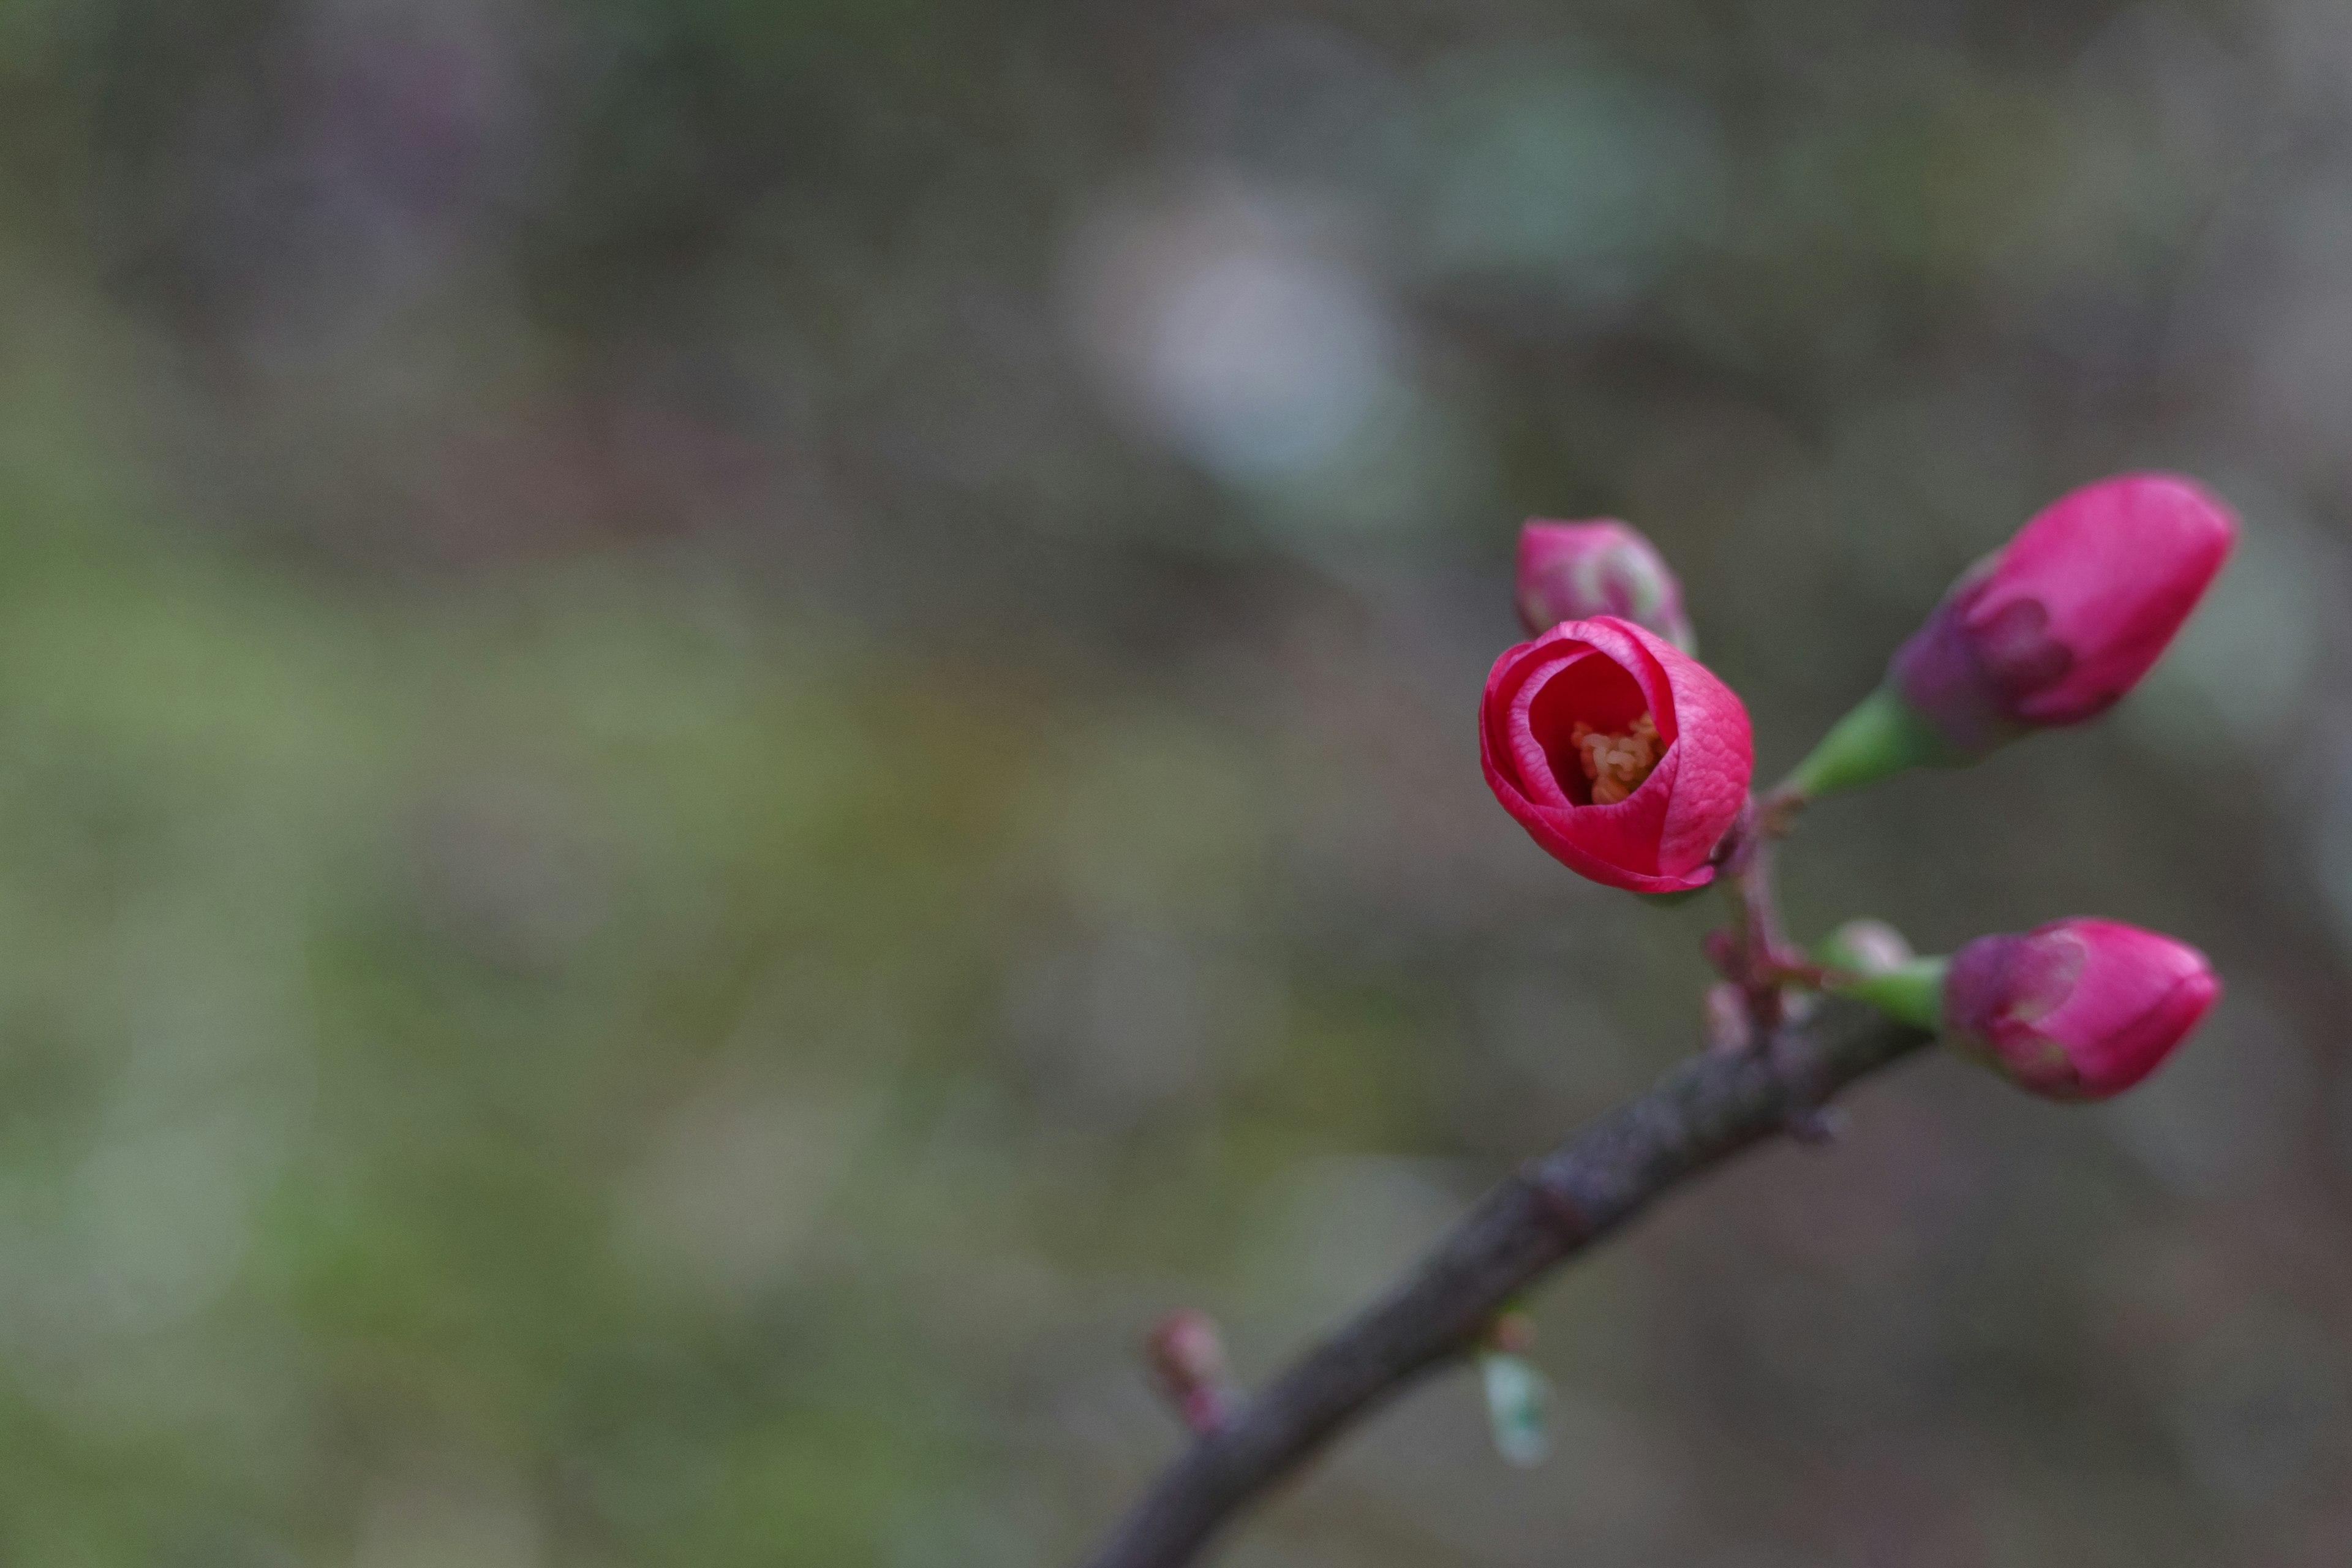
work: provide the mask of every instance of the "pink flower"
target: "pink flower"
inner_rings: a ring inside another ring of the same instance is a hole
[[[1530,634],[1538,634],[1561,622],[1606,615],[1626,619],[1665,638],[1685,653],[1696,653],[1696,637],[1684,608],[1680,583],[1652,543],[1637,531],[1613,519],[1569,523],[1538,519],[1524,524],[1517,549],[1516,598],[1522,619]]]
[[[2119,1093],[2145,1079],[2197,1025],[2221,993],[2221,982],[2199,951],[2157,932],[2102,919],[2074,919],[2053,922],[2023,935],[1987,936],[1967,945],[1952,959],[1945,988],[1945,1017],[1955,1044],[1980,1057],[2032,1092],[2061,1100],[2099,1100]]]
[[[2027,728],[2076,723],[2104,711],[2139,681],[2169,643],[2222,564],[2235,541],[2235,522],[2227,506],[2192,480],[2168,474],[2117,477],[2074,491],[2042,510],[1996,556],[1963,575],[1937,611],[1895,658],[1890,675],[1901,694],[1963,758],[1983,753]]]
[[[1682,891],[1706,884],[1716,874],[1708,858],[1744,807],[1754,759],[1748,718],[1740,700],[1704,667],[1661,637],[1621,618],[1601,616],[1563,623],[1503,654],[1490,672],[1480,713],[1485,776],[1496,797],[1547,852],[1583,876],[1611,886],[1648,893]]]

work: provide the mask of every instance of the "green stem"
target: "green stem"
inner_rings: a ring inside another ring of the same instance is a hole
[[[1825,978],[1824,990],[1863,1002],[1900,1021],[1932,1032],[1941,1030],[1944,992],[1948,959],[1939,957],[1916,959],[1893,969],[1866,975],[1837,971]]]
[[[1923,717],[1889,687],[1881,686],[1846,714],[1772,795],[1772,800],[1803,804],[1832,792],[1872,783],[1911,767],[1946,765],[1954,760],[1950,747]]]

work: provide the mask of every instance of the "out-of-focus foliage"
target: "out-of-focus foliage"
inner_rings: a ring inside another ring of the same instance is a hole
[[[1368,1432],[1235,1548],[1237,1564],[2334,1565],[2352,1551],[2352,1097],[2341,1042],[2352,928],[2352,729],[2342,616],[2352,400],[2352,15],[2332,0],[1688,0],[1167,6],[865,0],[0,0],[0,1559],[47,1565],[1033,1564],[1070,1556],[1176,1439],[1141,1384],[1134,1336],[1172,1303],[1215,1310],[1253,1373],[1383,1277],[1482,1185],[1695,1044],[1705,907],[1659,912],[1572,879],[1523,840],[1477,779],[1474,697],[1512,626],[1509,547],[1523,515],[1629,517],[1675,560],[1713,664],[1750,700],[1769,775],[1856,696],[1953,572],[2072,483],[2141,463],[2199,471],[2244,509],[2247,545],[2180,648],[2113,722],[1820,809],[1790,858],[1800,926],[1880,913],[1930,949],[2078,911],[2168,928],[2214,954],[2231,997],[2174,1067],[2112,1109],[2059,1110],[1938,1062],[1864,1094],[1847,1147],[1746,1163],[1539,1301],[1555,1457],[1531,1476],[1492,1459],[1470,1383],[1454,1379]]]

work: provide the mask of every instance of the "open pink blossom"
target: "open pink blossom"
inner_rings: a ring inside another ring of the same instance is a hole
[[[2198,950],[2159,933],[2104,919],[2067,919],[2025,933],[1983,937],[1963,948],[1951,962],[1945,986],[1945,1018],[1954,1044],[1980,1057],[2032,1092],[2061,1100],[2098,1100],[2119,1093],[2148,1076],[2198,1024],[2221,994],[2221,984]]]
[[[1480,714],[1484,773],[1496,796],[1546,851],[1580,874],[1611,886],[1648,893],[1682,891],[1706,884],[1716,874],[1709,857],[1744,808],[1753,763],[1750,721],[1739,699],[1707,669],[1662,637],[1622,618],[1601,616],[1563,623],[1503,654],[1489,675]]]
[[[1570,523],[1536,518],[1524,524],[1517,547],[1516,599],[1524,624],[1530,634],[1538,634],[1561,622],[1605,615],[1620,617],[1654,631],[1686,653],[1696,653],[1695,633],[1684,607],[1680,583],[1648,538],[1621,521],[1606,519]]]
[[[2165,473],[2114,478],[2074,491],[2044,509],[1996,555],[1964,575],[1926,624],[1895,656],[1890,674],[1903,699],[1963,758],[1980,754],[2028,728],[2075,723],[2102,712],[2133,687],[2160,656],[2222,565],[2237,531],[2230,509],[2195,481]]]

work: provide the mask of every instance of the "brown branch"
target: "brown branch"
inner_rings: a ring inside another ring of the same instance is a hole
[[[1335,1435],[1430,1370],[1473,1351],[1498,1311],[1544,1273],[1615,1229],[1675,1184],[1805,1120],[1847,1085],[1924,1046],[1930,1037],[1857,1004],[1829,1000],[1807,1018],[1782,1025],[1759,1051],[1699,1056],[1684,1063],[1646,1093],[1591,1124],[1482,1199],[1406,1277],[1237,1408],[1221,1426],[1190,1444],[1088,1562],[1088,1568],[1175,1568],[1190,1563],[1235,1514],[1301,1465]]]

